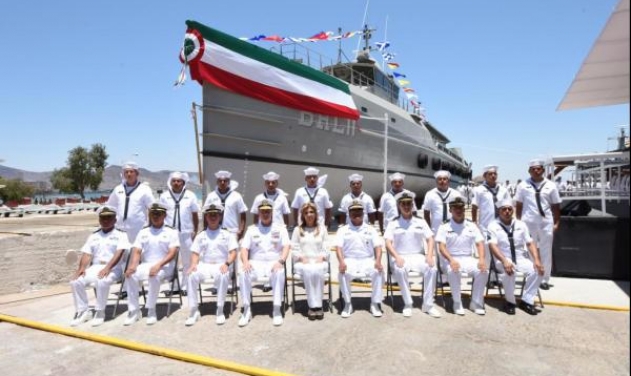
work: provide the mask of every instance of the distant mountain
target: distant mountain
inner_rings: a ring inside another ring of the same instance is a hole
[[[26,182],[44,182],[49,183],[50,177],[53,171],[43,172],[32,172],[0,165],[0,176],[6,179],[14,179],[19,178]],[[162,170],[153,172],[142,168],[140,170],[140,180],[148,183],[154,191],[158,189],[165,189],[169,175],[171,171]],[[121,183],[121,166],[115,165],[111,165],[105,168],[102,185],[101,183],[99,190],[107,191],[112,189],[117,185]],[[190,180],[188,186],[192,189],[196,189],[200,188],[198,173],[189,172]]]

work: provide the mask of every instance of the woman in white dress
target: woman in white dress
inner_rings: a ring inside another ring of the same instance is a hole
[[[318,220],[317,207],[312,203],[306,203],[300,208],[301,225],[295,228],[292,235],[292,252],[294,263],[294,269],[295,273],[300,274],[303,280],[306,292],[309,307],[308,314],[308,320],[323,319],[324,315],[322,306],[323,294],[324,276],[328,269],[328,258],[329,254],[326,249],[328,238],[327,228],[323,225],[318,225]]]

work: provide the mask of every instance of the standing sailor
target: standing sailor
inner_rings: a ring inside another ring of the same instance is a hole
[[[430,190],[426,193],[423,206],[424,212],[424,218],[431,228],[435,235],[436,234],[440,225],[448,222],[451,218],[451,213],[447,206],[457,197],[461,197],[460,194],[449,186],[451,174],[449,171],[443,170],[439,170],[434,175],[436,182],[436,187]]]
[[[262,193],[257,195],[254,200],[250,211],[253,215],[253,223],[257,224],[259,220],[258,209],[258,205],[264,200],[272,201],[274,205],[273,212],[273,224],[281,226],[287,226],[289,222],[289,218],[290,210],[286,193],[278,187],[280,175],[272,171],[271,171],[263,175],[265,189]]]
[[[300,225],[298,214],[299,210],[305,203],[310,202],[314,203],[316,205],[318,212],[319,223],[324,225],[328,228],[330,224],[331,216],[331,209],[333,205],[330,199],[328,191],[318,183],[318,178],[319,170],[310,166],[304,170],[306,185],[296,190],[291,206],[292,208],[293,220],[295,225]]]
[[[245,228],[247,207],[240,193],[231,188],[231,172],[222,170],[215,173],[217,185],[215,189],[207,195],[206,199],[203,206],[208,206],[212,204],[218,205],[219,204],[224,207],[223,218],[223,222],[222,226],[234,234],[239,241],[244,235]]]
[[[403,191],[405,175],[401,173],[397,172],[390,175],[389,177],[391,188],[390,190],[382,195],[380,200],[378,212],[378,219],[381,233],[383,234],[387,228],[390,221],[397,217],[399,214],[397,207],[397,203],[395,199],[395,195]],[[417,211],[416,205],[413,202],[413,212]]]
[[[358,200],[364,204],[364,223],[372,225],[374,223],[376,210],[372,197],[364,192],[362,189],[362,184],[363,176],[359,174],[355,173],[348,177],[351,191],[342,197],[340,204],[339,211],[341,212],[340,219],[341,217],[340,224],[350,224],[350,219],[348,216],[348,207],[354,200]]]
[[[182,276],[182,295],[186,295],[186,290],[188,283],[188,276],[186,272],[190,266],[191,253],[190,248],[197,232],[199,221],[199,207],[197,197],[194,192],[187,190],[186,186],[189,180],[189,174],[175,171],[170,174],[167,184],[168,188],[166,192],[162,193],[158,200],[167,208],[167,215],[165,223],[178,231],[180,242],[180,260],[182,264],[184,272]]]

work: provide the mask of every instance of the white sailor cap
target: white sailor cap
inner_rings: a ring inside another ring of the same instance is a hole
[[[498,166],[496,165],[487,165],[483,167],[483,174],[487,173],[492,171],[497,172],[498,168]]]
[[[450,179],[451,175],[451,174],[449,171],[445,170],[440,170],[434,173],[434,178],[437,179],[440,177],[445,177],[449,179]]]
[[[349,176],[348,175],[349,182],[359,181],[360,183],[363,179],[363,176],[359,174],[355,173],[354,173]]]
[[[529,162],[529,167],[544,166],[545,164],[545,162],[541,159],[534,159]]]
[[[513,207],[513,202],[511,198],[504,198],[504,199],[497,201],[495,205],[499,209],[503,207]]]
[[[230,179],[232,174],[231,172],[223,170],[222,170],[215,172],[215,177],[218,179]]]
[[[168,181],[170,184],[172,180],[180,180],[184,181],[185,185],[189,180],[189,177],[187,173],[185,172],[174,171],[169,175],[169,179]]]
[[[134,170],[138,171],[139,169],[139,167],[137,163],[132,161],[128,161],[123,164],[122,169],[123,171],[128,170]]]
[[[304,170],[305,176],[311,176],[315,175],[316,177],[319,173],[319,170],[313,167],[308,167],[308,168]]]
[[[266,181],[275,181],[279,180],[280,176],[278,173],[271,171],[263,175],[263,179]]]
[[[398,180],[402,180],[402,182],[405,178],[405,174],[403,174],[399,172],[395,172],[389,176],[389,180],[391,181]]]

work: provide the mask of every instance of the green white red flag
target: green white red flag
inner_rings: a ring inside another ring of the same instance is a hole
[[[180,58],[189,68],[191,76],[201,84],[208,83],[232,92],[281,106],[342,118],[359,119],[359,114],[350,94],[348,84],[336,78],[304,65],[290,60],[284,57],[206,26],[194,21],[186,21],[188,28]]]

